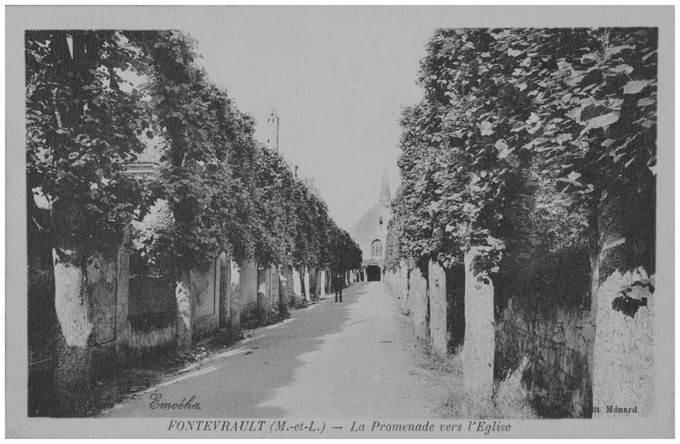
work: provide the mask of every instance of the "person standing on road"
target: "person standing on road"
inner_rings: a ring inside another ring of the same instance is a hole
[[[335,275],[335,302],[342,302],[342,290],[343,284],[342,273],[336,270]]]

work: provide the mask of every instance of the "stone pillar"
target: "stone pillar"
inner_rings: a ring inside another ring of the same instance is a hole
[[[444,269],[438,264],[430,261],[428,271],[430,310],[430,333],[433,350],[441,356],[446,356],[447,352],[447,308],[446,285],[446,275]]]
[[[323,295],[322,291],[323,291],[322,270],[320,269],[316,269],[315,272],[315,293],[318,300]]]
[[[293,285],[292,290],[294,294],[298,297],[301,297],[302,292],[301,277],[300,272],[296,269],[294,267],[292,271],[293,275]]]
[[[319,293],[322,298],[326,295],[326,273],[325,269],[320,271],[319,286]]]
[[[473,247],[464,257],[465,275],[465,328],[464,345],[462,354],[463,370],[463,381],[464,389],[482,402],[486,402],[492,397],[495,340],[494,317],[494,288],[490,279],[484,276],[476,274],[474,270],[474,264],[478,251]]]
[[[430,310],[427,286],[427,281],[423,276],[419,269],[416,267],[411,273],[411,288],[410,295],[413,299],[413,316],[414,328],[416,336],[421,339],[425,339],[429,337],[429,326],[428,322],[429,310]]]
[[[307,301],[311,301],[310,280],[310,274],[306,267],[305,268],[304,266],[303,271],[304,272],[302,281],[304,286],[304,290],[305,292],[304,297]]]
[[[229,282],[230,286],[229,290],[230,316],[229,322],[231,330],[234,332],[240,332],[241,327],[240,316],[240,271],[236,262],[230,260],[230,265]]]

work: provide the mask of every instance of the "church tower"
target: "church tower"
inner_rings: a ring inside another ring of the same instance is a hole
[[[379,281],[383,279],[385,271],[385,252],[388,223],[391,217],[391,198],[388,179],[387,166],[384,167],[379,198],[375,205],[369,210],[348,230],[351,236],[361,248],[363,257],[361,273],[362,280],[371,281]]]
[[[266,146],[270,149],[279,152],[279,118],[274,108],[271,108],[269,114],[268,114],[266,131],[267,137]]]

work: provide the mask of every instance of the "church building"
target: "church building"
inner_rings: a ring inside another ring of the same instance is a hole
[[[385,250],[388,224],[391,217],[391,200],[386,167],[383,174],[381,189],[378,203],[364,214],[354,225],[349,231],[353,239],[357,242],[361,249],[363,254],[362,268],[361,272],[363,281],[379,281],[383,280],[385,269]]]

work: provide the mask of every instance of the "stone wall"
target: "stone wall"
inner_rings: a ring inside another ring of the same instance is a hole
[[[589,417],[592,410],[591,379],[588,361],[593,352],[595,330],[594,321],[589,311],[560,305],[557,301],[543,298],[536,298],[530,303],[521,299],[510,300],[497,320],[495,373],[497,379],[504,379],[517,369],[524,358],[528,357],[530,364],[523,376],[523,382],[530,402],[539,415],[550,418],[573,417]]]
[[[174,350],[176,342],[174,317],[171,321],[165,325],[158,325],[148,329],[133,329],[132,332],[129,345],[132,353],[132,357],[136,360],[148,359],[149,357]]]
[[[660,296],[654,293],[655,271],[654,192],[640,194],[634,189],[623,189],[604,197],[598,206],[594,233],[571,233],[571,221],[542,213],[538,202],[529,202],[531,220],[539,220],[535,225],[514,222],[518,231],[502,241],[504,247],[499,263],[490,267],[488,250],[472,249],[464,254],[464,268],[445,269],[431,262],[426,270],[404,266],[385,274],[386,282],[411,315],[417,337],[431,342],[434,351],[442,355],[461,349],[463,390],[481,404],[497,402],[508,382],[516,385],[539,416],[550,418],[619,418],[626,415],[637,417],[654,415],[655,385],[655,311]],[[541,229],[547,223],[560,229],[546,235]]]
[[[413,306],[409,307],[408,300],[409,302],[409,284],[408,279],[409,271],[404,263],[395,271],[387,270],[385,274],[385,282],[390,288],[392,292],[396,297],[403,312],[408,313],[410,316]]]

